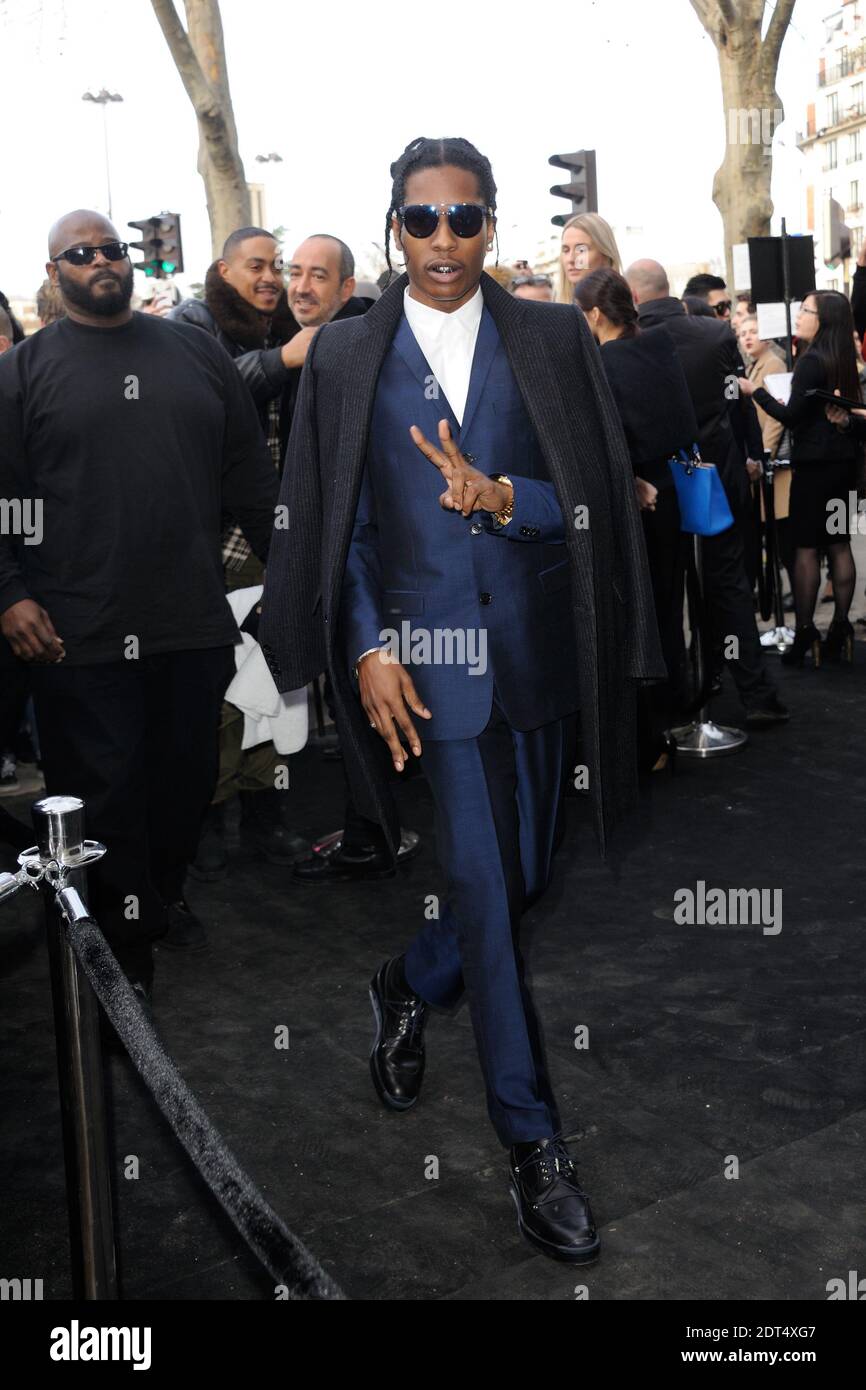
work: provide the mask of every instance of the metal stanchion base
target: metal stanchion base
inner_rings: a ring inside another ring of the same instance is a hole
[[[748,734],[743,730],[729,726],[720,726],[708,719],[702,719],[669,731],[676,742],[678,755],[704,758],[736,752],[748,741]]]
[[[777,650],[780,654],[793,644],[795,635],[793,629],[787,626],[777,626],[761,635],[760,642],[762,648]]]

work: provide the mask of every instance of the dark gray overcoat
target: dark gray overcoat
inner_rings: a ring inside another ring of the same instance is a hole
[[[636,797],[635,698],[638,683],[665,677],[630,459],[617,412],[590,329],[577,308],[515,299],[485,273],[481,282],[485,304],[494,320],[562,506],[572,570],[573,631],[562,638],[578,644],[582,751],[602,853],[615,823],[630,809]],[[393,854],[400,830],[377,734],[369,728],[338,637],[341,584],[354,520],[378,375],[402,314],[405,274],[385,292],[365,316],[324,326],[313,341],[303,372],[283,476],[277,525],[269,555],[259,639],[279,690],[298,689],[328,668],[332,679],[345,763],[352,793],[361,812],[383,825]]]

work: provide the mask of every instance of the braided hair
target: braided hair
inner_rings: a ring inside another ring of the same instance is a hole
[[[399,157],[390,167],[392,178],[391,202],[386,217],[385,257],[389,271],[393,270],[390,255],[391,219],[405,203],[405,182],[410,175],[423,169],[452,165],[475,174],[484,203],[495,213],[496,207],[496,187],[490,163],[469,141],[461,137],[433,139],[421,137],[410,142]],[[498,264],[498,236],[497,232],[497,260]]]

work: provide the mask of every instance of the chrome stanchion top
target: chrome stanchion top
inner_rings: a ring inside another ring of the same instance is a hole
[[[82,850],[84,839],[84,801],[76,796],[46,796],[32,805],[32,817],[39,853],[42,858],[64,863],[79,856]]]

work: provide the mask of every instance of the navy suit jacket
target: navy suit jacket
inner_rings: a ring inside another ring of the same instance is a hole
[[[443,395],[430,397],[433,374],[404,315],[379,374],[364,472],[342,587],[340,637],[350,669],[360,654],[385,642],[406,667],[433,718],[423,726],[423,737],[433,740],[468,738],[480,734],[489,719],[495,682],[498,701],[513,728],[530,729],[575,711],[578,701],[577,647],[569,594],[570,570],[562,511],[492,317],[485,308],[480,322],[462,428]],[[477,511],[468,519],[439,505],[444,478],[412,441],[408,428],[414,423],[435,442],[440,419],[447,418],[454,438],[482,472],[505,472],[514,483],[514,514],[505,528],[489,513]]]

